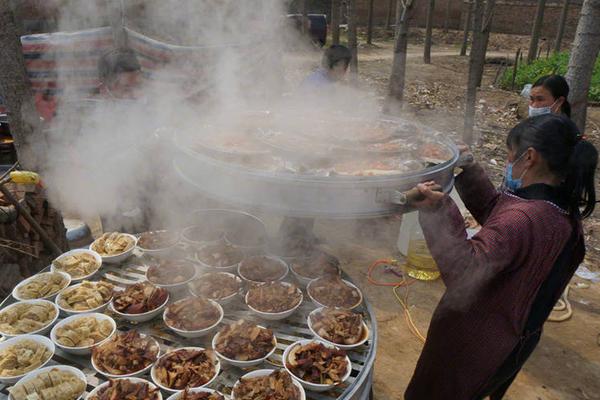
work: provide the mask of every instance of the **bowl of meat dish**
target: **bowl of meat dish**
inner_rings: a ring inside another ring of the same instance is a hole
[[[258,365],[271,356],[276,349],[277,341],[275,336],[272,330],[243,320],[241,320],[226,326],[222,329],[213,337],[212,346],[217,356],[227,363],[240,368],[245,368]]]
[[[129,286],[124,290],[115,292],[110,308],[117,316],[126,320],[134,322],[144,322],[152,319],[161,313],[166,306],[169,299],[169,294],[167,290],[156,286],[148,282],[141,282]]]
[[[98,346],[94,347],[92,351],[92,365],[96,371],[109,378],[130,377],[142,375],[149,370],[159,357],[160,348],[158,342],[150,336],[132,330],[127,332],[118,333],[114,335],[107,341]]]
[[[290,269],[300,285],[306,287],[311,280],[324,276],[329,275],[339,276],[341,273],[339,260],[334,256],[321,251],[317,251],[312,253],[309,257],[297,259],[290,261]]]
[[[232,212],[228,218],[225,230],[225,240],[229,243],[244,251],[245,254],[255,254],[263,252],[265,250],[268,239],[267,231],[264,223],[258,218],[252,215],[242,212]]]
[[[203,387],[209,385],[218,376],[220,369],[220,363],[212,351],[199,347],[184,347],[169,352],[161,356],[150,372],[153,382],[166,392],[174,393],[181,391],[187,388]]]
[[[226,400],[226,397],[221,393],[215,390],[207,388],[192,388],[182,391],[178,392],[170,396],[167,400]]]
[[[196,268],[194,264],[184,259],[176,259],[162,260],[156,259],[148,264],[149,266],[146,272],[146,280],[158,287],[168,290],[171,294],[175,294],[185,287],[188,283],[196,277]]]
[[[177,246],[180,239],[179,233],[167,230],[159,230],[155,231],[149,231],[141,234],[137,242],[137,247],[146,254],[152,256],[157,256],[157,257],[170,255]]]
[[[181,236],[185,242],[197,246],[202,246],[214,244],[217,244],[223,241],[225,232],[221,223],[217,223],[215,227],[210,224],[201,224],[188,226],[181,231]]]
[[[114,232],[107,232],[90,244],[90,250],[93,250],[101,256],[104,263],[111,263],[113,264],[122,262],[132,254],[135,248],[137,242],[137,238],[130,234]]]
[[[196,338],[205,336],[213,332],[218,325],[222,321],[224,314],[223,309],[220,304],[212,300],[200,297],[193,297],[193,296],[178,301],[168,306],[163,313],[163,319],[166,326],[182,337],[191,338]]]
[[[76,250],[72,250],[63,254],[54,260],[51,265],[51,271],[60,271],[69,274],[71,278],[71,282],[79,282],[79,281],[91,278],[101,267],[102,263],[102,259],[100,255],[93,250],[78,249]]]
[[[236,273],[239,263],[244,259],[244,253],[237,247],[221,241],[220,243],[203,246],[196,251],[195,257],[201,266],[208,269],[212,269],[225,272]]]
[[[283,359],[284,367],[305,389],[318,392],[329,390],[345,381],[350,377],[351,371],[351,362],[345,351],[334,346],[318,340],[301,340],[292,344],[284,350]]]
[[[9,305],[0,311],[0,334],[6,338],[9,338],[25,334],[44,334],[48,332],[57,319],[59,314],[59,309],[55,304],[47,300],[25,300]]]
[[[306,395],[303,387],[291,377],[290,373],[283,369],[276,370],[268,369],[260,369],[248,373],[244,375],[235,383],[232,393],[232,400],[254,400],[258,399],[287,400],[306,400]]]
[[[115,334],[117,327],[115,322],[110,316],[100,313],[83,314],[71,316],[60,321],[52,330],[50,334],[50,338],[57,347],[66,352],[77,355],[87,355],[91,354],[93,348],[101,344],[106,341]]]
[[[188,284],[189,289],[191,294],[198,297],[204,297],[215,301],[223,306],[228,304],[235,300],[242,291],[242,280],[237,276],[231,273],[225,272],[211,272],[200,276]]]
[[[72,366],[60,365],[54,365],[33,371],[24,376],[17,384],[9,389],[9,400],[38,400],[49,399],[72,400],[80,399],[85,391],[87,383],[85,374],[80,370]]]
[[[46,365],[54,355],[55,347],[51,340],[41,335],[22,335],[7,340],[0,343],[0,382],[8,384],[13,384],[30,372]]]
[[[353,284],[346,280],[341,279],[339,276],[332,275],[328,275],[312,280],[307,286],[307,293],[311,300],[319,307],[333,307],[349,309],[353,309],[359,306],[362,302],[363,296],[360,290]]]
[[[296,311],[301,304],[303,299],[302,291],[298,287],[293,284],[285,282],[269,282],[263,284],[251,287],[247,293],[245,299],[246,304],[251,311],[261,318],[267,320],[281,320],[289,317]]]
[[[93,312],[100,312],[104,311],[112,299],[114,287],[112,284],[102,281],[82,281],[81,283],[71,286],[59,293],[56,298],[55,303],[63,314],[72,315]]]
[[[55,271],[56,272],[48,272],[40,273],[28,278],[16,285],[12,292],[12,296],[17,300],[25,300],[38,299],[53,300],[59,292],[65,289],[71,282],[71,278],[67,273]]]
[[[287,263],[280,258],[273,256],[254,256],[246,258],[238,265],[238,275],[244,280],[251,284],[258,284],[266,282],[279,281],[285,278],[289,270]]]
[[[361,314],[345,309],[341,309],[322,307],[312,311],[309,315],[307,319],[308,326],[313,335],[327,343],[334,345],[344,350],[350,350],[361,346],[369,339],[369,330]]]
[[[124,399],[147,400],[162,400],[163,398],[158,387],[152,383],[144,379],[131,377],[133,378],[112,379],[100,385],[89,393],[85,400],[119,400]]]

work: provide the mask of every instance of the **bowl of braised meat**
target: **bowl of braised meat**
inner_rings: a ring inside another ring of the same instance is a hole
[[[287,263],[280,258],[273,256],[268,256],[263,255],[259,256],[254,256],[246,258],[238,265],[238,275],[244,280],[251,284],[258,284],[266,282],[281,281],[288,273],[289,269]]]
[[[141,282],[129,286],[123,291],[116,292],[111,303],[111,311],[121,318],[135,322],[143,322],[148,321],[159,315],[166,306],[169,299],[169,294],[167,290],[156,286],[148,282]]]
[[[361,314],[350,310],[322,307],[312,311],[309,315],[307,319],[309,329],[316,337],[341,349],[348,350],[359,347],[365,343],[369,337],[369,330]]]
[[[232,393],[232,400],[251,400],[262,399],[285,400],[306,400],[304,388],[296,381],[291,377],[290,373],[283,369],[276,370],[268,369],[260,369],[248,373],[244,375],[235,383]]]
[[[211,272],[200,276],[188,284],[189,289],[191,294],[198,297],[204,297],[218,302],[219,304],[224,305],[228,304],[237,298],[242,289],[242,280],[237,276],[231,273],[225,272]]]
[[[328,275],[312,280],[307,286],[307,293],[311,300],[319,307],[333,307],[349,309],[353,309],[359,306],[362,302],[363,296],[360,290],[353,284],[346,280],[341,279],[341,277],[333,275]]]
[[[225,396],[221,393],[215,390],[207,388],[189,388],[185,390],[178,392],[170,396],[167,400],[226,400]]]
[[[168,306],[164,311],[163,318],[165,325],[179,335],[188,338],[197,338],[211,334],[222,320],[224,315],[223,309],[220,304],[212,300],[205,298],[192,296],[178,301]]]
[[[316,251],[308,257],[295,259],[290,262],[290,269],[298,282],[300,284],[304,287],[306,287],[310,281],[327,275],[331,275],[340,276],[340,263],[337,257],[321,251]]]
[[[194,264],[184,259],[175,259],[163,260],[155,259],[149,263],[149,266],[146,272],[146,279],[151,283],[161,288],[168,290],[171,294],[175,294],[185,287],[187,283],[194,279],[196,275],[196,268]]]
[[[154,400],[162,400],[163,398],[158,388],[152,383],[144,379],[138,378],[124,378],[120,379],[112,379],[98,386],[87,395],[86,400],[113,400],[117,399]]]
[[[294,313],[302,303],[303,297],[302,291],[298,287],[293,284],[285,282],[269,282],[263,284],[254,286],[250,288],[245,297],[246,304],[250,310],[262,319],[271,320],[279,320],[287,318]]]
[[[152,256],[164,256],[172,253],[172,252],[176,247],[180,240],[180,236],[176,231],[162,230],[157,230],[155,231],[149,231],[141,234],[137,242],[137,247],[146,254]]]
[[[184,347],[169,352],[160,357],[151,370],[151,376],[154,383],[164,390],[171,393],[178,392],[187,388],[203,387],[210,384],[218,375],[220,370],[220,363],[212,351],[199,347]]]
[[[118,333],[114,335],[108,340],[93,348],[91,361],[93,367],[96,371],[109,378],[130,377],[139,376],[148,371],[159,357],[160,349],[157,341],[149,335],[142,334],[134,330],[129,330],[131,331]]]
[[[277,341],[272,330],[244,320],[240,320],[223,328],[213,337],[212,346],[217,356],[227,363],[242,368],[258,365],[273,354],[277,345]]]
[[[226,272],[236,272],[239,264],[244,257],[244,253],[237,247],[224,242],[200,247],[196,252],[195,256],[200,265],[208,269],[213,269]]]

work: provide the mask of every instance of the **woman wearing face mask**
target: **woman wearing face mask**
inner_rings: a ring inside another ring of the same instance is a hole
[[[429,249],[438,266],[447,289],[432,317],[425,345],[405,395],[406,400],[478,400],[489,396],[493,400],[501,399],[540,339],[543,324],[583,258],[585,253],[581,219],[591,215],[595,205],[594,176],[599,153],[592,144],[582,139],[574,123],[565,116],[549,114],[527,119],[513,128],[507,137],[508,159],[504,189],[497,191],[481,167],[476,163],[466,166],[456,180],[456,187],[467,208],[482,226],[480,232],[468,240],[460,210],[448,195],[430,190],[431,182],[417,186],[426,199],[418,204],[420,221]]]
[[[565,78],[559,75],[548,75],[540,78],[534,83],[530,91],[529,112],[530,117],[546,114],[563,114],[570,118],[571,115],[571,107],[567,99],[569,92],[569,86]]]

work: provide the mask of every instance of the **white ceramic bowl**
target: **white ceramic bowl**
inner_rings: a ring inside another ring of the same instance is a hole
[[[80,379],[87,384],[86,375],[79,369],[71,366],[63,365],[54,365],[51,366],[40,368],[30,372],[21,379],[20,379],[16,385],[23,384],[31,380],[36,378],[39,374],[50,371],[55,369],[62,371],[69,372],[75,375]],[[76,398],[80,400],[85,392],[85,387],[81,394]],[[14,400],[13,396],[9,394],[9,400]]]
[[[179,390],[173,389],[165,386],[157,379],[156,374],[156,366],[160,360],[160,359],[180,350],[194,350],[205,351],[206,349],[199,347],[181,347],[168,352],[161,356],[153,366],[151,370],[151,377],[154,383],[159,387],[166,392],[171,393],[180,393],[183,389]],[[203,385],[197,387],[199,388],[204,387],[210,385],[218,376],[220,372],[220,363],[218,358],[214,356],[214,361],[215,373],[213,377],[206,383]]]
[[[200,246],[213,245],[225,242],[224,241],[224,231],[217,239],[216,237],[212,238],[207,238],[207,240],[201,240],[201,241],[190,238],[190,233],[196,229],[203,226],[199,224],[196,225],[192,225],[185,228],[181,231],[181,238],[186,242],[193,245]]]
[[[290,309],[282,312],[270,313],[272,312],[264,312],[256,309],[249,305],[248,300],[248,296],[249,292],[246,293],[245,298],[245,302],[247,306],[254,314],[263,319],[272,321],[285,319],[292,315],[302,304],[303,300],[303,296],[302,292],[298,287],[298,291],[301,293],[301,298],[297,305]],[[287,286],[291,286],[293,284],[286,282],[279,282]]]
[[[110,382],[106,382],[98,386],[88,394],[85,398],[85,400],[88,400],[93,398],[99,391],[108,386]],[[121,378],[123,379],[127,379],[134,383],[146,383],[151,387],[149,388],[153,389],[158,387],[151,382],[147,380],[139,378],[134,377],[130,377],[128,378]],[[160,390],[156,392],[156,395],[155,399],[158,400],[163,400],[162,394],[161,394]]]
[[[26,333],[32,335],[39,334],[37,335],[42,335],[46,334],[57,320],[59,315],[59,310],[57,306],[52,302],[47,300],[37,299],[35,300],[25,300],[14,303],[0,310],[0,313],[7,311],[16,306],[22,304],[31,304],[42,303],[52,307],[56,312],[55,317],[44,326],[37,330]],[[0,331],[0,335],[1,335],[8,339],[14,337],[21,336],[24,334],[11,334]]]
[[[133,322],[145,322],[151,320],[163,312],[170,298],[170,294],[167,293],[167,297],[163,304],[155,309],[148,311],[144,313],[134,314],[123,313],[116,310],[114,306],[114,295],[109,306],[109,310],[116,315],[121,318]]]
[[[88,280],[99,271],[102,265],[102,257],[96,252],[92,250],[84,249],[76,249],[67,252],[58,257],[52,261],[51,267],[51,271],[66,272],[60,270],[56,268],[55,262],[65,257],[83,253],[91,255],[96,260],[97,267],[94,271],[84,276],[79,277],[75,277],[71,276],[71,283],[78,282],[84,280]]]
[[[311,317],[323,311],[326,307],[321,307],[312,311],[307,318],[307,322],[309,329],[314,336],[320,340],[326,343],[337,347],[344,350],[350,350],[361,346],[369,339],[370,335],[369,328],[363,320],[362,324],[362,337],[360,341],[356,343],[351,345],[347,345],[335,343],[327,340],[319,335],[314,329],[312,325]]]
[[[55,354],[55,347],[51,340],[43,336],[39,335],[23,335],[1,342],[0,343],[0,352],[5,349],[21,341],[26,340],[30,340],[38,343],[46,347],[51,353],[50,357],[34,370],[34,372],[45,366]],[[0,382],[8,384],[13,384],[22,378],[28,373],[33,371],[29,371],[29,372],[14,376],[4,376],[0,377]]]
[[[294,277],[301,287],[306,288],[309,283],[314,279],[316,279],[317,278],[312,278],[306,277],[300,274],[294,269],[294,265],[296,261],[301,262],[305,262],[310,261],[310,257],[305,257],[307,258],[296,258],[292,260],[286,260]],[[339,267],[338,269],[338,277],[340,272]]]
[[[260,364],[272,355],[275,351],[277,347],[277,340],[274,334],[273,336],[273,349],[263,357],[257,359],[244,361],[237,360],[226,357],[217,351],[216,348],[217,341],[220,334],[220,331],[212,338],[212,347],[216,355],[226,363],[242,369],[258,365]],[[266,329],[264,326],[259,325],[257,326],[261,328]]]
[[[103,263],[114,264],[119,263],[127,259],[134,251],[137,245],[137,239],[134,235],[123,233],[123,235],[130,237],[133,241],[133,245],[125,251],[119,254],[114,255],[106,256],[100,254],[102,259]],[[95,240],[89,247],[90,250],[94,251],[94,245],[97,240]]]
[[[144,234],[158,233],[169,232],[176,236],[176,241],[171,245],[163,248],[153,249],[147,249],[143,247],[139,244],[140,240],[139,238],[137,242],[137,247],[145,254],[154,257],[162,258],[171,255],[178,245],[181,239],[180,233],[175,231],[165,230],[159,230],[153,231],[145,232],[140,235],[140,239]]]
[[[237,273],[239,266],[241,261],[227,266],[219,267],[208,264],[203,261],[199,258],[197,254],[195,254],[194,259],[204,270],[218,272],[222,272]],[[216,244],[204,245],[200,247],[196,252],[204,250],[202,249],[213,247],[220,244]],[[243,259],[243,252],[242,254],[242,261]]]
[[[246,379],[250,378],[254,378],[269,375],[276,370],[270,369],[259,369],[246,374],[241,377]],[[292,381],[294,385],[298,388],[300,395],[300,400],[306,400],[306,395],[303,387],[297,380],[293,379],[293,374],[292,376]],[[239,380],[234,384],[233,391],[237,387],[240,381]],[[232,400],[236,400],[234,393],[232,390]]]
[[[217,307],[220,313],[220,317],[216,323],[206,328],[198,330],[184,330],[176,328],[168,324],[166,317],[169,307],[164,310],[163,316],[163,320],[166,326],[174,332],[179,335],[186,338],[197,338],[206,336],[214,332],[218,326],[222,321],[224,316],[224,312],[222,306],[214,300],[206,299],[210,302]],[[186,300],[186,298],[172,304],[176,304],[180,301]]]
[[[100,313],[89,313],[85,314],[80,314],[71,316],[62,320],[54,326],[50,333],[50,338],[55,345],[62,350],[68,353],[76,355],[87,355],[91,354],[92,349],[110,339],[115,334],[117,327],[115,321],[110,316]],[[93,345],[77,347],[71,347],[60,344],[57,339],[56,334],[58,329],[82,317],[93,317],[99,320],[106,320],[110,322],[112,326],[112,330],[108,337],[101,341]]]
[[[219,299],[210,299],[217,302],[223,306],[227,305],[237,299],[240,294],[243,290],[243,283],[240,277],[232,273],[218,271],[220,272],[210,272],[199,276],[194,279],[197,280],[202,280],[204,276],[215,274],[223,274],[227,275],[236,279],[240,286],[238,291],[226,297]],[[191,295],[198,297],[204,297],[195,292],[192,286],[193,281],[188,282],[188,288]]]
[[[55,293],[49,295],[39,299],[50,300],[54,300],[59,293],[71,284],[71,277],[67,274],[63,272],[56,271],[54,272],[45,272],[34,275],[24,280],[15,286],[12,292],[12,296],[17,300],[22,301],[27,299],[21,297],[18,293],[19,289],[27,284],[32,281],[39,278],[40,276],[48,274],[60,274],[66,279],[64,288]]]
[[[61,291],[56,297],[55,302],[60,311],[65,315],[79,315],[89,313],[100,313],[104,311],[112,300],[112,296],[108,301],[101,305],[97,307],[91,309],[83,310],[78,310],[68,309],[63,307],[59,304],[59,300],[63,297],[65,291],[70,290],[79,286],[83,284],[81,283],[68,287],[66,290]]]
[[[179,294],[185,290],[189,282],[190,282],[196,278],[198,272],[196,266],[191,262],[185,259],[185,262],[189,264],[193,269],[194,272],[190,278],[184,281],[178,283],[172,284],[161,284],[153,281],[149,279],[148,274],[152,266],[148,267],[145,274],[145,279],[152,284],[160,288],[166,289],[170,294],[175,295]]]
[[[356,289],[359,294],[360,297],[358,302],[354,305],[344,309],[350,309],[350,310],[354,309],[358,307],[362,304],[363,300],[363,296],[362,292],[357,286],[350,282],[346,280],[342,279],[343,282],[349,286],[355,289]],[[322,278],[316,278],[311,281],[307,286],[306,291],[308,296],[314,304],[318,307],[326,307],[328,306],[319,302],[311,295],[310,291],[311,285],[317,280]]]
[[[278,257],[270,255],[262,255],[260,256],[254,256],[262,258],[262,257],[267,258],[276,262],[280,265],[283,273],[276,281],[280,281],[284,279],[287,275],[289,271],[288,265],[285,261]],[[245,260],[249,260],[254,257],[247,258],[238,265],[238,269],[237,271],[239,276],[245,281],[251,284],[259,284],[266,283],[263,281],[258,281],[252,280],[244,276],[242,270],[243,265]]]
[[[191,393],[216,393],[222,396],[227,400],[227,396],[226,396],[222,393],[215,390],[203,387],[200,388],[193,388],[189,389],[190,394]],[[179,391],[171,395],[167,400],[179,400],[182,395],[183,391]]]
[[[348,356],[346,356],[347,370],[340,383],[336,384],[317,384],[305,381],[299,378],[292,373],[287,366],[287,362],[290,351],[297,345],[305,345],[310,343],[315,342],[319,343],[329,348],[336,348],[336,346],[327,343],[321,340],[304,339],[293,343],[285,349],[283,356],[283,363],[286,370],[292,375],[293,379],[299,382],[305,389],[316,392],[321,392],[329,390],[340,384],[344,382],[349,378],[351,374],[352,368],[351,362]]]
[[[139,377],[149,371],[152,367],[155,364],[156,360],[146,367],[138,371],[132,373],[120,375],[111,374],[100,369],[96,364],[93,355],[92,355],[91,359],[91,363],[94,369],[100,374],[110,379]],[[157,355],[157,360],[160,356],[160,348],[158,343],[155,339],[148,335],[142,333],[139,335],[143,338],[148,337],[155,342],[157,347],[159,347],[159,352]],[[101,344],[106,344],[107,340]]]

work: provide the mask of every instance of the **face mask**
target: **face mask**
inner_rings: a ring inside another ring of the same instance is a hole
[[[526,153],[524,153],[519,157],[512,163],[507,163],[505,171],[503,186],[506,189],[510,191],[515,191],[522,186],[522,179],[525,175],[527,171],[526,168],[518,179],[513,179],[513,167],[517,162],[521,160]]]
[[[541,115],[550,114],[552,113],[552,110],[556,103],[556,101],[550,106],[544,107],[540,107],[536,108],[530,105],[529,106],[529,117],[533,117]]]

